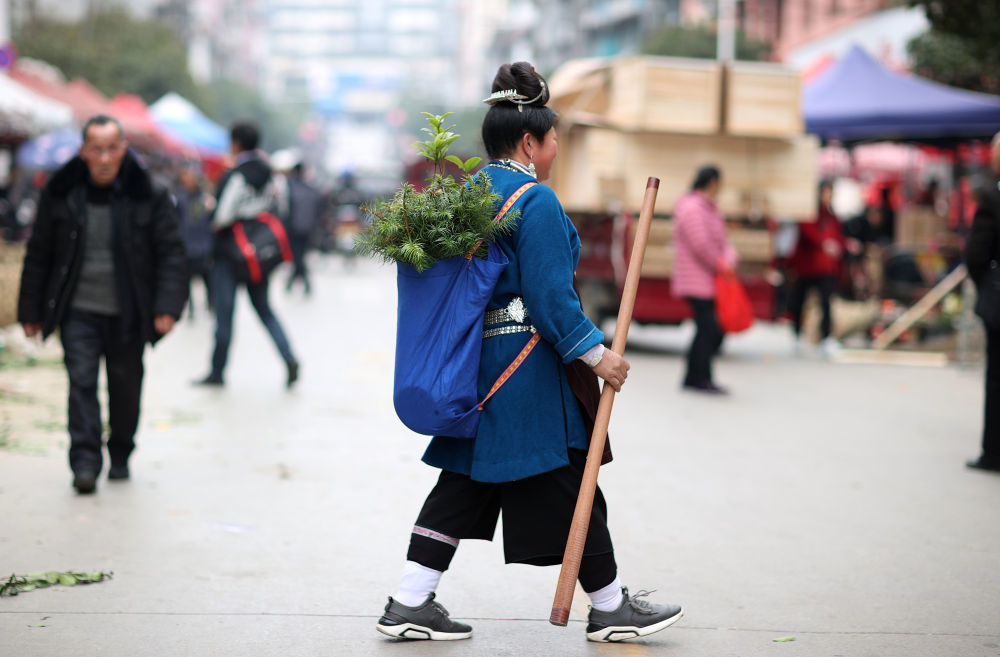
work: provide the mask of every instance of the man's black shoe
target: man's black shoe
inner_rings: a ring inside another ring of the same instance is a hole
[[[74,473],[73,486],[79,494],[90,494],[95,492],[96,488],[97,473],[90,470],[82,470]]]
[[[202,386],[213,386],[220,387],[224,385],[222,377],[220,376],[210,374],[204,378],[193,382],[193,385]]]
[[[994,472],[1000,472],[1000,462],[994,461],[987,459],[981,455],[978,459],[972,460],[966,462],[966,466],[971,469],[975,469]]]
[[[109,468],[108,477],[109,480],[128,480],[130,477],[130,472],[127,465],[113,465]]]
[[[299,363],[294,360],[287,361],[287,380],[286,387],[290,389],[299,378]]]

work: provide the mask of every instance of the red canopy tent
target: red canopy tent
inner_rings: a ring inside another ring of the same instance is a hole
[[[87,103],[96,110],[106,113],[110,111],[110,100],[86,80],[82,78],[77,78],[67,83],[66,87],[72,95]]]
[[[90,117],[96,114],[108,113],[109,100],[87,84],[92,93],[84,94],[77,93],[73,87],[56,75],[18,66],[9,72],[9,76],[18,82],[40,94],[67,104],[72,108],[75,121],[81,125]]]
[[[152,119],[144,102],[137,95],[119,94],[110,101],[88,82],[79,78],[71,82],[66,82],[58,71],[49,66],[17,66],[11,73],[12,78],[36,92],[69,105],[73,110],[75,122],[81,125],[94,115],[105,114],[113,116],[122,123],[127,138],[140,149],[150,151],[167,150],[170,154],[183,154],[183,147],[165,135]]]

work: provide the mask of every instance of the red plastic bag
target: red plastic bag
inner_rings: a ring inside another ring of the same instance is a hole
[[[746,290],[732,269],[718,272],[715,279],[716,293],[716,312],[719,323],[724,333],[737,333],[752,327],[754,320],[753,308]]]

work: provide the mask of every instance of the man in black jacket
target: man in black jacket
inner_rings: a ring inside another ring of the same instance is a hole
[[[59,328],[69,380],[68,425],[70,436],[69,463],[74,474],[73,485],[79,493],[93,493],[102,465],[102,423],[97,388],[100,359],[104,357],[108,383],[110,435],[107,442],[110,461],[109,479],[121,480],[129,478],[128,459],[134,448],[134,435],[138,425],[144,347],[169,332],[184,308],[188,293],[186,259],[174,208],[166,191],[154,188],[149,175],[128,151],[121,125],[113,118],[99,114],[86,122],[79,154],[54,174],[42,192],[33,231],[24,259],[17,315],[28,337],[46,337]]]
[[[311,294],[311,284],[305,259],[323,211],[323,195],[304,180],[304,164],[298,161],[287,174],[289,211],[285,223],[294,260],[293,271],[287,282],[286,290],[290,292],[296,279],[301,279],[307,296]]]
[[[971,277],[980,290],[991,261],[1000,262],[1000,132],[992,139],[991,164],[995,177],[982,194],[974,218],[966,249],[966,262]],[[1000,472],[1000,330],[986,328],[986,372],[984,424],[981,456],[967,463],[970,468]]]

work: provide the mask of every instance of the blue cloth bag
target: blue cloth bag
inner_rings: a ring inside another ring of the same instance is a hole
[[[482,342],[483,316],[496,284],[509,259],[496,244],[490,242],[487,259],[455,257],[437,262],[420,274],[409,264],[397,263],[398,310],[394,382],[394,407],[399,418],[407,427],[419,434],[472,438],[476,436],[479,422],[477,383]]]

